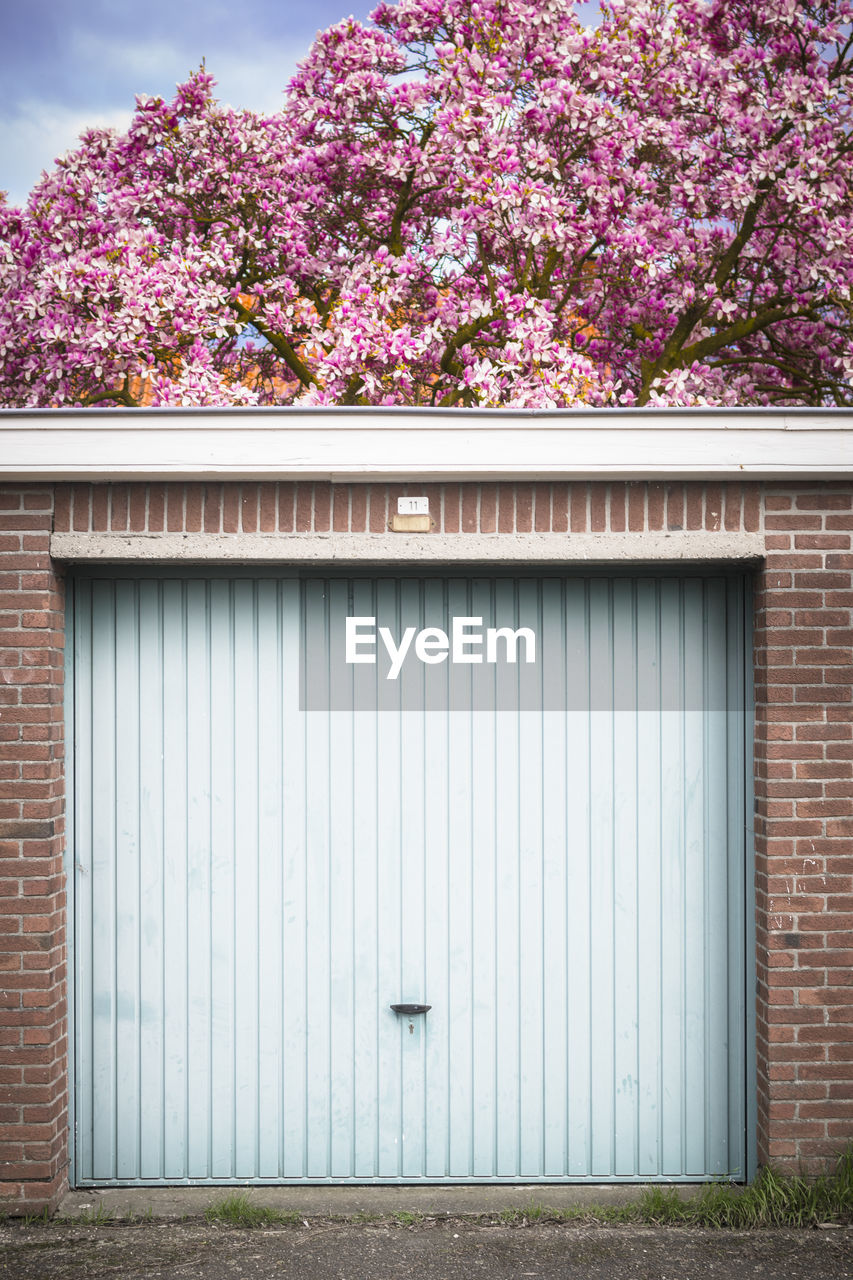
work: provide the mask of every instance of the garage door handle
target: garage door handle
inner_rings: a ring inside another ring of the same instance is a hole
[[[424,1014],[430,1010],[432,1006],[428,1004],[408,1003],[390,1004],[391,1010],[398,1014],[410,1016],[420,1014]]]

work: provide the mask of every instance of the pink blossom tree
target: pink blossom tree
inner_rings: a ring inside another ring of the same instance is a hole
[[[6,406],[120,404],[408,404],[549,406],[643,404],[848,404],[853,402],[853,222],[849,77],[853,59],[853,0],[609,0],[595,29],[583,27],[572,0],[402,0],[377,7],[368,28],[348,19],[319,36],[273,117],[224,108],[213,98],[211,77],[200,70],[168,101],[141,98],[127,134],[94,129],[36,187],[23,211],[0,204],[0,402]]]

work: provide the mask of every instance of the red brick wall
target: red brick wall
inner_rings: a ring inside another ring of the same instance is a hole
[[[820,1168],[853,1137],[853,663],[853,498],[849,487],[771,485],[765,494],[766,563],[758,578],[755,617],[756,742],[755,746],[759,1125],[759,1159],[783,1166]]]
[[[64,840],[63,727],[62,713],[63,585],[52,569],[48,552],[53,512],[53,491],[40,485],[0,490],[0,975],[0,1213],[55,1203],[66,1187],[68,1163],[66,961],[65,898],[62,856]]]
[[[64,532],[152,532],[267,533],[386,532],[399,496],[410,492],[429,496],[434,533],[692,531],[759,531],[761,514],[760,487],[756,484],[646,483],[495,483],[364,485],[311,482],[287,483],[229,483],[170,485],[159,483],[60,486],[57,493],[56,530]]]
[[[853,1136],[853,487],[847,485],[668,484],[583,483],[332,485],[317,483],[57,485],[55,497],[42,486],[0,490],[0,932],[4,976],[1,1021],[0,1114],[5,1139],[0,1176],[8,1205],[34,1207],[55,1201],[64,1184],[67,1156],[67,1101],[64,901],[60,862],[64,838],[61,718],[62,594],[47,555],[51,522],[57,531],[266,533],[385,532],[401,492],[429,494],[435,535],[468,532],[764,531],[767,557],[755,583],[757,1019],[759,1158],[792,1168],[823,1168]]]

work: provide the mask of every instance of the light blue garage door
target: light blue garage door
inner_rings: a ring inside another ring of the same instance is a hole
[[[180,575],[78,577],[73,590],[75,1177],[78,1185],[140,1182],[686,1180],[743,1175],[745,1121],[744,592],[741,580],[719,576],[335,577]]]

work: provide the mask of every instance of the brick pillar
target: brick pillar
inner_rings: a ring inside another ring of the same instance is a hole
[[[68,1111],[65,896],[62,855],[64,845],[63,680],[63,589],[50,564],[49,542],[54,506],[52,488],[28,485],[0,489],[0,972],[0,1135],[0,1212],[22,1212],[55,1205],[67,1185],[68,1145]]]
[[[834,486],[767,486],[765,502],[766,564],[757,584],[755,646],[756,706],[756,854],[758,1115],[759,1160],[796,1171],[825,1171],[853,1136],[853,768],[853,495]]]

